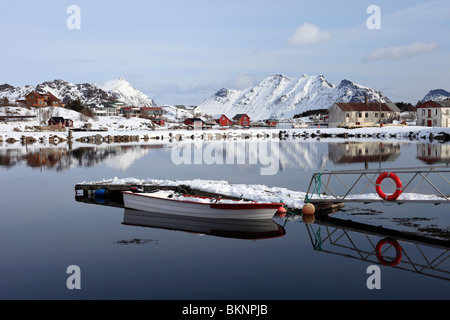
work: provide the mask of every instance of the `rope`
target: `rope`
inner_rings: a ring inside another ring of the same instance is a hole
[[[316,233],[315,234],[311,225],[310,226],[311,232],[313,233],[314,237],[314,248],[320,251],[323,251],[322,246],[322,239],[320,233],[320,225]]]
[[[320,197],[321,192],[321,188],[322,180],[321,181],[322,176],[322,172],[320,172],[314,174],[314,180],[315,184],[310,198],[307,193],[305,197],[307,203],[309,203],[311,199],[315,192]]]

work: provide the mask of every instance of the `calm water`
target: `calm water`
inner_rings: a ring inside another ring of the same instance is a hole
[[[229,238],[227,231],[214,235],[207,232],[173,230],[170,226],[148,227],[122,224],[129,214],[121,208],[75,202],[75,183],[121,177],[172,179],[197,179],[226,180],[233,183],[254,183],[306,191],[313,172],[335,169],[352,169],[446,165],[450,160],[448,145],[395,142],[383,143],[348,144],[323,141],[287,141],[280,144],[280,166],[276,175],[261,175],[262,158],[251,164],[247,159],[240,165],[237,160],[232,164],[174,164],[173,145],[159,145],[101,146],[70,150],[66,147],[48,149],[44,147],[18,151],[12,146],[0,148],[0,192],[1,196],[0,251],[0,299],[250,299],[254,300],[331,299],[450,299],[449,218],[449,205],[350,205],[333,217],[382,226],[397,231],[419,232],[423,239],[399,242],[404,250],[402,260],[396,267],[381,266],[372,248],[384,236],[319,222],[307,224],[299,217],[286,221],[278,217],[273,219],[284,231],[281,236],[256,240]],[[81,268],[81,290],[68,290],[66,268],[75,264]],[[372,265],[381,267],[381,289],[369,290],[366,284],[368,277],[367,268]],[[176,150],[180,155],[193,146],[187,142]],[[436,238],[436,231],[442,241],[437,244],[427,238]],[[219,144],[215,150],[228,147]],[[429,230],[420,229],[424,223]]]

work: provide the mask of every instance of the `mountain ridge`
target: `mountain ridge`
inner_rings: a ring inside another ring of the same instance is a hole
[[[275,74],[264,79],[254,86],[249,88],[240,90],[234,89],[222,88],[199,105],[203,112],[214,117],[224,114],[231,117],[239,113],[246,113],[254,120],[262,120],[272,118],[289,118],[308,110],[329,108],[335,102],[363,102],[367,96],[370,102],[391,102],[388,98],[371,88],[357,84],[347,79],[342,80],[339,85],[335,85],[330,82],[322,75],[309,75],[304,74],[300,77],[290,77],[280,74]]]
[[[70,101],[79,98],[84,105],[99,103],[103,101],[117,101],[122,102],[129,106],[140,106],[153,107],[157,105],[153,100],[143,93],[135,88],[123,78],[118,78],[100,84],[90,83],[73,84],[61,79],[57,79],[50,81],[46,81],[35,86],[27,85],[20,87],[15,87],[8,84],[0,85],[0,98],[7,97],[9,101],[14,102],[21,99],[25,99],[26,95],[33,91],[44,92],[49,92],[56,96],[66,104]]]

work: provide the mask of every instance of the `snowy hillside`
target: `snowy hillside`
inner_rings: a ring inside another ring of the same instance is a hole
[[[362,102],[367,96],[371,102],[378,101],[389,102],[389,99],[370,88],[356,84],[349,80],[342,80],[340,84],[336,86],[327,81],[323,75],[303,76],[299,78],[293,78],[278,74],[266,78],[253,87],[241,90],[234,90],[223,88],[199,105],[205,114],[209,114],[216,117],[222,114],[232,117],[239,113],[247,113],[254,121],[272,118],[291,118],[295,115],[308,110],[329,108],[333,103],[338,101],[345,102]]]
[[[70,101],[79,98],[84,104],[99,103],[103,101],[117,101],[122,102],[129,106],[137,105],[138,106],[156,106],[155,102],[143,93],[132,87],[123,77],[100,84],[87,83],[79,84],[73,84],[59,79],[42,83],[36,86],[27,85],[22,87],[14,87],[8,84],[0,85],[0,98],[7,97],[10,102],[14,102],[17,100],[24,99],[27,94],[33,91],[44,92],[50,92],[67,104]]]
[[[116,100],[124,103],[128,106],[156,107],[156,103],[150,98],[146,95],[140,91],[136,89],[128,82],[124,78],[120,78],[102,83],[96,86],[105,91],[109,94],[113,96]]]
[[[442,89],[436,89],[434,90],[430,90],[425,96],[422,100],[421,102],[425,102],[430,100],[439,101],[446,100],[444,99],[450,98],[450,92],[447,91]]]

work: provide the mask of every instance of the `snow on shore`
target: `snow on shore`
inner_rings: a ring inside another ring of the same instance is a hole
[[[248,129],[230,128],[224,129],[217,126],[207,130],[172,129],[169,124],[162,127],[155,125],[148,119],[134,118],[128,119],[120,116],[110,117],[99,117],[95,120],[84,116],[77,112],[61,108],[48,107],[41,110],[37,119],[26,121],[0,122],[0,136],[4,143],[9,137],[19,141],[22,136],[31,136],[37,139],[45,139],[54,134],[66,139],[69,131],[57,132],[36,132],[33,127],[39,125],[39,119],[43,118],[42,114],[45,113],[73,120],[75,128],[81,128],[88,122],[94,130],[105,130],[107,131],[73,132],[74,139],[91,135],[99,135],[103,136],[114,135],[136,135],[142,138],[164,138],[159,143],[166,143],[177,134],[185,138],[194,136],[198,137],[204,134],[218,135],[226,133],[229,139],[250,138],[259,136],[278,137],[278,132],[284,132],[290,135],[308,134],[310,136],[322,134],[327,134],[329,139],[333,139],[338,136],[346,133],[350,136],[345,140],[352,141],[363,141],[360,139],[378,140],[385,141],[389,140],[408,139],[411,133],[420,138],[428,138],[430,134],[436,136],[443,132],[450,134],[450,128],[413,126],[392,126],[360,128],[350,130],[342,128],[301,128],[297,129],[285,128],[269,128],[265,127]],[[18,115],[34,115],[33,111],[25,108],[10,108],[9,114]],[[6,110],[2,109],[0,115],[5,115]]]
[[[187,180],[169,180],[151,179],[123,178],[114,177],[113,179],[105,179],[100,181],[84,182],[79,184],[91,185],[99,184],[122,185],[130,184],[131,185],[151,185],[175,187],[185,185],[198,190],[208,192],[260,202],[282,202],[286,204],[288,208],[298,210],[302,208],[305,203],[307,193],[302,191],[295,191],[280,187],[270,187],[265,185],[255,184],[232,184],[223,180],[203,180],[199,179]],[[408,200],[412,201],[417,200],[425,200],[430,201],[444,199],[436,195],[430,195],[411,193],[404,193],[399,196],[398,200]],[[365,193],[367,194],[351,195],[346,197],[349,199],[381,200],[377,193]],[[335,199],[334,197],[321,195],[320,198],[327,199]],[[314,200],[320,197],[316,194],[312,195],[307,195]]]

